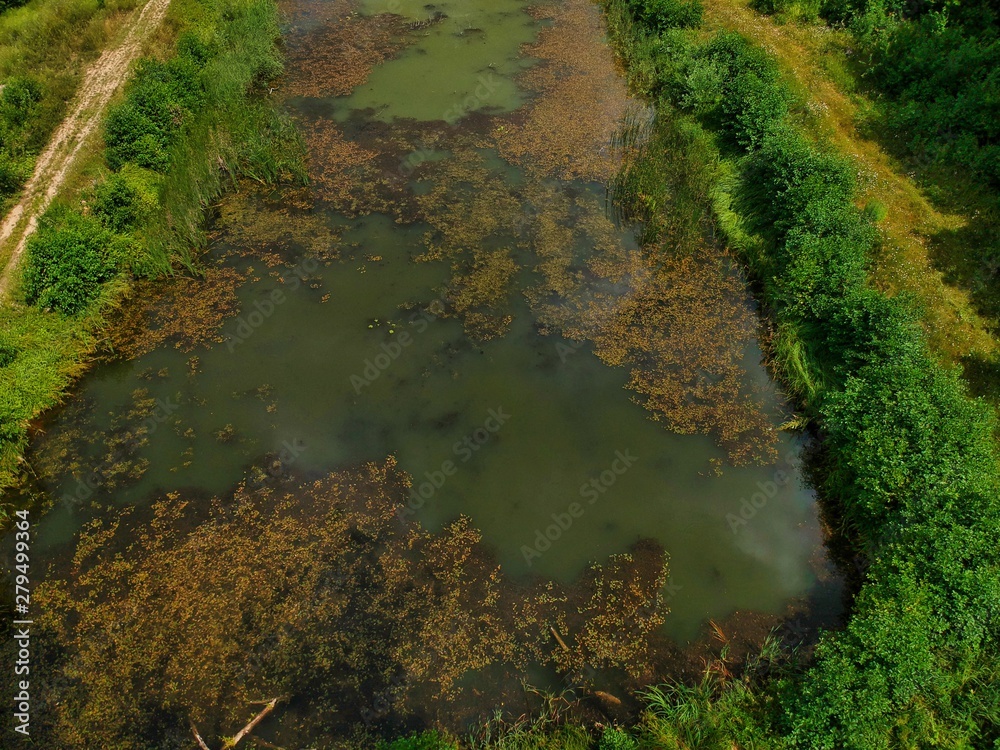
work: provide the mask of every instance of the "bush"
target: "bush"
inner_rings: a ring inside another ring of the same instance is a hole
[[[101,284],[114,276],[116,270],[112,257],[115,247],[112,235],[94,219],[67,209],[57,208],[46,213],[28,244],[28,260],[24,280],[27,301],[43,308],[51,308],[70,315],[80,312],[97,296]]]
[[[921,159],[966,166],[1000,185],[1000,120],[997,116],[997,103],[1000,93],[1000,17],[995,4],[984,0],[905,2],[901,0],[826,0],[821,13],[829,20],[849,25],[862,45],[866,66],[866,78],[885,95],[883,113],[884,126],[903,133],[912,152]]]
[[[105,227],[115,232],[126,232],[134,228],[150,215],[158,204],[158,196],[153,176],[145,170],[132,164],[126,164],[119,172],[112,175],[96,187],[93,204],[93,213]]]
[[[629,8],[633,15],[644,27],[657,34],[671,28],[693,28],[698,26],[702,23],[703,7],[701,0],[629,0]]]
[[[125,100],[109,112],[105,129],[106,157],[110,167],[116,171],[128,162],[156,171],[165,172],[170,163],[169,148],[181,135],[185,123],[199,106],[203,97],[203,89],[197,75],[198,67],[197,59],[190,54],[180,55],[165,63],[149,59],[142,62],[127,90]]]
[[[8,128],[21,128],[28,120],[35,106],[41,99],[41,87],[34,79],[23,77],[16,77],[6,82],[0,97],[0,115]]]
[[[773,226],[778,241],[795,225],[828,232],[838,219],[846,219],[851,213],[844,210],[851,205],[855,184],[854,173],[849,161],[834,153],[819,150],[791,128],[780,128],[770,135],[748,165],[744,180],[749,208],[763,226]]]
[[[787,113],[791,96],[786,86],[781,83],[777,63],[762,50],[752,45],[738,33],[719,33],[694,58],[702,58],[706,61],[692,66],[690,75],[708,75],[708,85],[718,85],[718,100],[722,126],[733,135],[740,146],[749,150],[759,147],[767,136],[777,129]],[[705,89],[705,82],[697,88]]]
[[[624,731],[618,728],[612,727],[608,727],[603,732],[598,745],[598,750],[637,750],[638,746],[637,741]]]
[[[32,169],[32,161],[27,158],[16,158],[0,149],[0,199],[13,195],[18,192],[30,176]]]
[[[377,746],[377,750],[457,750],[458,747],[456,743],[444,737],[436,731],[424,731],[426,732],[412,734],[406,737],[397,739],[390,742],[380,742]]]

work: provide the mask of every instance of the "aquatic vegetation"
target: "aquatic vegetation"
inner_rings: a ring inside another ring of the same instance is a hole
[[[370,213],[377,210],[391,211],[391,202],[378,187],[381,172],[377,163],[379,153],[346,137],[342,129],[335,121],[324,118],[302,123],[301,127],[309,153],[309,173],[316,197],[348,216]]]
[[[541,655],[572,668],[642,665],[649,637],[663,617],[659,597],[666,570],[662,552],[616,557],[568,590],[550,583],[526,589],[508,584],[466,518],[435,534],[399,523],[396,512],[410,482],[391,461],[348,470],[302,485],[266,483],[255,490],[245,486],[205,507],[173,492],[154,504],[149,520],[134,512],[91,525],[82,537],[70,567],[35,591],[45,618],[40,626],[52,658],[53,680],[35,731],[62,747],[147,747],[151,737],[186,735],[193,721],[203,736],[219,736],[244,723],[249,701],[286,695],[310,708],[285,722],[279,709],[275,714],[279,736],[317,738],[365,725],[375,695],[388,695],[383,719],[423,715],[436,703],[436,718],[454,723],[468,687],[458,680],[471,669],[516,668]],[[557,643],[552,627],[565,636]],[[141,693],[126,686],[143,684]]]
[[[110,323],[105,346],[110,356],[119,359],[134,359],[170,342],[178,349],[186,352],[222,341],[220,333],[223,323],[239,310],[235,290],[246,277],[231,267],[208,267],[202,277],[177,276],[157,282],[139,281],[117,310],[109,316]]]
[[[446,259],[455,260],[476,249],[488,247],[492,238],[514,238],[523,224],[522,214],[523,202],[515,193],[515,188],[506,181],[499,165],[480,149],[481,141],[473,137],[464,139],[456,138],[451,148],[451,157],[445,161],[432,164],[428,180],[430,188],[416,197],[421,216],[434,230],[426,238],[427,249],[419,259],[425,261]]]
[[[519,269],[508,248],[493,251],[477,250],[473,252],[470,267],[463,272],[455,274],[445,294],[456,314],[463,317],[467,333],[475,339],[485,340],[504,334],[513,317],[498,311],[503,310],[505,299],[510,296],[512,280]]]
[[[105,429],[97,432],[83,427],[86,418],[95,418],[93,404],[82,400],[72,402],[66,408],[68,421],[52,431],[43,441],[39,441],[33,460],[36,470],[46,477],[58,478],[62,492],[59,496],[46,496],[41,500],[46,506],[56,503],[87,508],[107,498],[108,494],[131,486],[140,481],[150,466],[149,458],[143,454],[151,435],[167,425],[180,435],[182,425],[175,413],[178,407],[170,400],[164,401],[152,395],[147,387],[140,387],[131,392],[127,406],[112,414],[100,415],[106,419]],[[157,377],[168,377],[167,373],[160,372]]]
[[[499,154],[527,171],[568,180],[604,181],[612,176],[618,165],[613,145],[615,132],[629,102],[624,83],[614,63],[611,52],[603,42],[605,31],[600,14],[590,0],[570,0],[559,4],[542,4],[532,8],[532,15],[548,24],[539,32],[538,41],[526,47],[524,53],[541,61],[519,76],[519,84],[536,95],[512,118],[499,120],[493,131]]]
[[[260,258],[270,270],[301,262],[303,254],[319,263],[337,259],[340,253],[341,231],[333,227],[326,217],[314,209],[312,186],[283,190],[279,199],[275,199],[266,189],[249,189],[229,194],[218,204],[219,220],[213,233],[213,239],[217,241],[219,260],[233,257]]]
[[[548,194],[536,204],[547,208],[538,218],[539,233],[536,245],[543,282],[527,293],[542,323],[559,328],[568,338],[593,341],[596,355],[610,365],[631,368],[629,387],[639,395],[638,400],[673,432],[713,434],[736,464],[773,461],[776,433],[756,394],[747,391],[743,359],[756,334],[756,319],[747,299],[744,282],[725,253],[698,236],[672,248],[663,242],[628,249],[617,239],[614,226],[591,197],[573,201]],[[583,262],[578,257],[580,247],[594,247],[593,257]]]
[[[307,14],[311,24],[304,30],[291,28],[286,59],[288,72],[282,81],[282,88],[289,96],[318,98],[346,95],[366,81],[373,68],[408,44],[404,31],[407,27],[402,17],[390,14],[362,15],[355,12],[354,3],[344,0],[322,3],[294,0],[287,3],[285,11],[294,21],[298,16]]]

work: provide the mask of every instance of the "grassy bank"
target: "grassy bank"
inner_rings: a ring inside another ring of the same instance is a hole
[[[898,3],[891,0],[792,2],[785,0],[705,0],[705,26],[738,31],[774,53],[783,71],[805,96],[810,128],[853,159],[859,175],[858,194],[885,204],[889,216],[877,226],[881,239],[871,270],[873,283],[889,293],[910,292],[923,308],[923,324],[933,350],[947,361],[959,364],[973,389],[1000,404],[1000,271],[1000,214],[996,178],[989,175],[996,152],[996,116],[990,112],[996,97],[997,16],[986,3]]]
[[[130,280],[194,269],[203,240],[204,212],[231,180],[303,179],[302,150],[292,127],[263,99],[264,83],[279,72],[277,8],[268,0],[175,0],[154,54],[140,63],[120,100],[107,115],[103,151],[97,153],[48,212],[28,245],[28,254],[14,302],[0,309],[0,489],[16,483],[30,420],[59,400],[92,355],[105,313],[127,294]]]

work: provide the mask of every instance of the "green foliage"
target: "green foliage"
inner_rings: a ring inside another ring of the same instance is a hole
[[[142,61],[126,91],[125,100],[109,112],[105,130],[106,156],[110,168],[117,169],[129,162],[148,169],[163,172],[170,166],[170,148],[184,131],[184,127],[203,100],[203,90],[197,75],[197,59],[188,54],[181,54],[165,63],[150,59]]]
[[[0,83],[3,87],[0,97],[0,213],[8,210],[33,169],[35,159],[65,115],[82,78],[82,69],[91,63],[107,40],[107,36],[136,4],[139,0],[41,0],[26,4],[16,0],[0,5],[5,10],[0,16]]]
[[[42,308],[50,308],[69,315],[78,313],[97,297],[102,283],[110,279],[117,272],[112,252],[112,236],[95,220],[60,206],[48,211],[40,222],[39,228],[29,241],[27,249],[28,259],[24,280],[26,300]]]
[[[130,231],[147,220],[159,204],[157,182],[154,176],[149,172],[131,164],[126,164],[121,170],[96,186],[92,208],[94,214],[106,228],[119,233]]]
[[[436,731],[427,731],[419,733],[415,733],[405,737],[396,739],[390,742],[380,742],[375,750],[457,750],[458,746],[454,741],[448,739]]]
[[[824,4],[821,0],[752,0],[751,7],[761,12],[776,15],[782,19],[808,21],[814,21],[820,14]]]
[[[874,224],[884,221],[888,215],[888,210],[883,202],[875,200],[871,200],[866,205],[864,209],[865,217]]]
[[[733,134],[740,147],[751,149],[761,145],[765,137],[779,125],[787,113],[790,94],[781,82],[777,65],[773,58],[737,33],[719,33],[704,48],[704,54],[722,70],[721,103],[721,125]]]
[[[757,276],[777,329],[774,355],[825,440],[818,475],[832,515],[839,519],[868,566],[846,630],[824,636],[812,666],[783,692],[774,736],[738,737],[733,733],[763,717],[752,688],[737,705],[733,696],[687,687],[651,693],[651,747],[795,746],[805,748],[994,747],[998,737],[1000,653],[1000,574],[995,541],[1000,524],[1000,476],[992,411],[968,396],[958,375],[939,364],[929,351],[916,309],[905,297],[890,298],[869,286],[866,271],[878,245],[873,223],[885,218],[884,206],[855,207],[854,169],[848,161],[802,136],[778,104],[757,105],[771,95],[788,103],[774,65],[736,34],[652,43],[647,29],[635,30],[620,22],[614,28],[647,59],[635,67],[661,76],[648,90],[660,97],[659,117],[685,128],[674,107],[691,111],[705,127],[734,136],[736,180],[730,205],[743,220],[724,224]],[[890,122],[906,125],[920,139],[918,147],[989,172],[998,119],[985,113],[995,107],[997,74],[993,17],[984,3],[846,1],[819,5],[821,10],[862,24],[876,64],[872,74],[897,99],[890,107]],[[641,174],[641,194],[659,196],[653,176]],[[779,13],[802,3],[774,3],[768,9]]]
[[[7,152],[0,149],[0,198],[13,195],[20,189],[30,176],[34,164],[30,158],[12,156]]]
[[[0,115],[6,130],[23,127],[33,112],[42,95],[41,87],[34,79],[20,76],[8,81],[4,86],[0,101]]]
[[[123,145],[134,144],[134,152],[123,151],[120,157],[134,155],[139,166],[147,156],[149,162],[170,164],[158,182],[159,207],[135,227],[133,234],[143,251],[132,264],[135,274],[153,276],[169,272],[176,262],[193,268],[195,253],[203,246],[205,209],[224,188],[228,179],[248,178],[264,183],[286,180],[305,181],[304,146],[290,121],[266,103],[249,95],[257,85],[282,71],[276,48],[279,32],[276,9],[270,0],[225,0],[212,10],[218,16],[212,24],[202,23],[179,37],[176,57],[164,64],[156,63],[150,87],[155,90],[166,80],[178,103],[179,116],[171,121],[162,140],[155,129],[136,131],[139,140],[123,139]],[[142,109],[136,97],[133,113],[122,110],[122,119]],[[114,168],[119,162],[109,150],[108,163]],[[133,100],[131,92],[122,106]]]
[[[25,77],[16,77],[7,81],[0,96],[0,199],[16,194],[30,176],[33,166],[33,160],[26,150],[24,141],[26,128],[37,110],[41,94],[40,86],[34,79]]]
[[[699,26],[702,20],[703,8],[701,0],[628,0],[629,9],[642,24],[652,31],[657,33],[674,28],[691,28]]]
[[[177,6],[182,28],[174,58],[140,64],[110,131],[117,135],[109,156],[118,169],[92,193],[92,216],[51,211],[29,249],[22,288],[37,306],[0,308],[0,328],[18,356],[0,370],[0,489],[16,484],[29,421],[54,403],[81,368],[80,357],[93,346],[90,328],[99,323],[99,312],[91,302],[100,294],[101,284],[122,269],[148,277],[171,272],[177,261],[192,266],[192,255],[203,242],[204,210],[223,189],[225,176],[262,180],[304,179],[303,147],[291,125],[265,102],[252,98],[253,86],[282,68],[275,46],[278,36],[277,9],[271,0],[196,0],[192,5]],[[31,173],[34,156],[61,118],[75,89],[74,69],[66,60],[88,59],[105,28],[106,14],[130,10],[135,0],[63,0],[58,3],[38,3],[0,16],[0,74],[10,86],[0,98],[0,202],[16,192]],[[128,158],[170,168],[156,175]],[[47,306],[75,315],[44,313]]]
[[[0,341],[0,368],[5,368],[12,364],[16,358],[19,352],[18,348],[12,344]]]
[[[996,184],[1000,181],[1000,122],[995,107],[1000,94],[1000,18],[996,5],[982,0],[905,2],[894,0],[828,0],[821,11],[827,19],[850,26],[862,45],[868,82],[885,96],[881,117],[883,126],[906,135],[911,152],[922,160],[942,162],[973,169]]]
[[[603,732],[598,744],[598,750],[638,750],[638,743],[628,732],[616,727],[608,727]]]

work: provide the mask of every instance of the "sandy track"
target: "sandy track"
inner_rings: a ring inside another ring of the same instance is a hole
[[[35,170],[26,185],[21,199],[11,210],[0,228],[0,263],[5,263],[0,277],[0,300],[7,295],[14,278],[14,272],[39,218],[57,194],[88,143],[94,138],[111,99],[125,81],[132,64],[141,52],[144,43],[163,20],[170,0],[150,0],[126,25],[126,31],[117,46],[105,50],[86,72],[69,114],[56,131],[49,144],[37,160]]]

